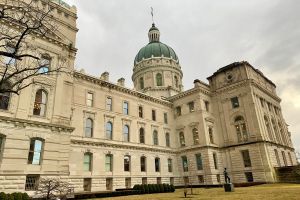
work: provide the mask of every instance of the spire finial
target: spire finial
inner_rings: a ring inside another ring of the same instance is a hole
[[[151,6],[151,10],[152,22],[154,25],[154,19],[153,8]]]

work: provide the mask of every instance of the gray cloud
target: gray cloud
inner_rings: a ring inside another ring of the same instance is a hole
[[[187,1],[173,0],[143,0],[131,0],[127,1],[117,0],[106,1],[102,0],[65,0],[77,6],[78,12],[78,25],[79,31],[77,41],[78,54],[76,64],[77,68],[84,68],[90,74],[99,75],[104,71],[109,71],[113,82],[121,76],[125,77],[127,86],[132,87],[131,78],[134,57],[140,48],[148,43],[147,32],[151,25],[150,6],[154,8],[156,24],[161,32],[161,40],[172,47],[178,55],[183,69],[185,90],[191,88],[193,80],[197,78],[204,80],[219,68],[235,61],[246,60],[258,68],[278,86],[277,91],[282,100],[282,110],[293,136],[294,146],[300,150],[300,125],[298,116],[300,112],[300,58],[300,1],[292,0],[256,0],[250,1],[230,0],[226,1],[210,0],[191,0]]]

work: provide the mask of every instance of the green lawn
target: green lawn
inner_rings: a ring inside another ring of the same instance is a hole
[[[264,185],[254,186],[250,187],[236,188],[234,192],[227,192],[225,193],[223,188],[213,188],[209,189],[195,188],[193,190],[193,195],[190,194],[190,190],[189,188],[187,198],[184,198],[183,189],[178,189],[173,193],[150,194],[146,195],[138,195],[118,197],[104,198],[102,199],[121,200],[160,200],[189,199],[194,200],[198,199],[203,200],[207,199],[218,200],[241,200],[239,199],[248,200],[300,200],[300,184],[266,184]]]

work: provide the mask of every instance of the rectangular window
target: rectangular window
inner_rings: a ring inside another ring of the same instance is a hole
[[[290,152],[288,152],[289,159],[290,161],[290,165],[293,166],[293,162]]]
[[[142,177],[142,184],[147,184],[147,177]]]
[[[182,162],[183,170],[184,172],[188,172],[188,161],[186,156],[182,156]]]
[[[146,157],[142,156],[140,159],[141,171],[141,172],[145,172],[146,170]]]
[[[106,100],[106,110],[111,111],[112,111],[112,97],[107,97]]]
[[[217,154],[215,153],[213,153],[213,157],[214,165],[215,169],[218,169],[218,167]]]
[[[131,188],[131,179],[132,178],[128,177],[126,178],[125,179],[125,188],[128,188],[126,189]]]
[[[245,175],[247,182],[253,182],[254,181],[252,172],[245,172]]]
[[[282,153],[283,160],[284,162],[284,166],[287,166],[287,163],[285,153],[284,151],[280,152]]]
[[[141,106],[138,107],[139,117],[142,118],[143,118],[143,107]]]
[[[192,101],[193,102],[189,102],[188,105],[189,108],[189,112],[194,112],[194,102]]]
[[[111,172],[112,171],[113,163],[113,155],[109,154],[107,154],[105,158],[105,171],[107,172]]]
[[[4,63],[8,65],[12,65],[15,64],[16,60],[15,58],[9,57],[5,57]],[[14,45],[6,44],[5,49],[6,47],[6,52],[9,53],[13,53],[15,52],[15,48],[12,46]]]
[[[155,121],[156,121],[156,111],[154,110],[152,110],[152,120]]]
[[[164,113],[164,123],[167,124],[168,124],[168,117],[167,113]]]
[[[160,172],[160,159],[159,158],[155,158],[155,172]]]
[[[277,149],[274,149],[274,151],[277,163],[278,166],[281,166],[279,157]]]
[[[166,146],[169,147],[170,147],[170,134],[167,132],[165,135],[166,139],[165,137],[166,141]]]
[[[92,179],[90,178],[84,178],[83,183],[83,190],[86,191],[91,191],[92,183]]]
[[[182,107],[178,106],[176,108],[176,114],[177,116],[181,116],[181,108]]]
[[[123,114],[128,115],[129,113],[129,103],[125,101],[123,103]]]
[[[174,185],[174,177],[170,177],[170,185]]]
[[[4,149],[4,146],[5,136],[1,136],[0,134],[0,162],[1,162]]]
[[[184,178],[184,183],[185,185],[189,185],[189,177],[186,176],[182,178]]]
[[[205,105],[205,108],[208,113],[209,111],[209,102],[208,101],[204,101]]]
[[[42,57],[40,60],[40,65],[38,71],[40,74],[47,74],[49,70],[50,66],[50,58],[43,56]]]
[[[243,150],[241,151],[244,163],[244,167],[251,167],[251,161],[250,157],[249,150]]]
[[[217,174],[216,177],[218,183],[222,182],[221,181],[220,174]]]
[[[92,107],[93,105],[93,93],[89,92],[87,94],[86,105]]]
[[[198,175],[198,181],[200,184],[204,183],[204,176],[202,175]]]
[[[83,167],[84,171],[92,171],[92,154],[90,153],[86,153],[84,154],[84,158]]]
[[[197,170],[203,170],[202,157],[200,153],[195,155],[196,157]]]
[[[168,172],[172,172],[173,168],[172,167],[172,159],[168,159]]]
[[[106,178],[106,190],[112,190],[113,188],[113,179],[111,178]]]
[[[238,108],[239,106],[239,102],[238,97],[235,97],[231,98],[232,109],[233,108]]]
[[[38,186],[40,175],[27,175],[26,178],[25,187],[25,191],[35,191],[38,187]]]
[[[31,139],[30,141],[30,145],[28,157],[28,164],[39,165],[40,165],[41,161],[41,156],[43,145],[43,141],[39,139]]]
[[[161,184],[162,182],[161,181],[161,177],[157,177],[157,184]]]

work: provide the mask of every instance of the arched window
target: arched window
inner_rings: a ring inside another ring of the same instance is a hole
[[[140,162],[141,172],[145,172],[146,170],[146,158],[147,157],[144,156],[140,157]]]
[[[264,116],[264,119],[268,134],[271,141],[275,141],[274,140],[273,134],[271,129],[269,120],[267,116]]]
[[[123,140],[127,142],[129,142],[129,126],[127,125],[126,124],[123,128]]]
[[[213,130],[212,127],[209,127],[208,130],[210,143],[213,144],[214,144]]]
[[[139,81],[140,89],[144,89],[144,78],[142,77],[140,77]]]
[[[158,73],[156,75],[156,85],[158,86],[162,86],[162,74]]]
[[[169,147],[170,147],[170,134],[167,132],[165,136],[166,138],[166,146]]]
[[[112,140],[113,126],[111,122],[110,121],[106,123],[106,139]]]
[[[130,171],[130,156],[126,155],[124,157],[124,171]]]
[[[47,95],[46,91],[45,91],[41,89],[40,89],[36,92],[35,99],[33,113],[33,115],[44,116],[45,116],[46,110],[47,99]]]
[[[196,144],[194,145],[199,144],[199,139],[198,130],[195,128],[192,129],[194,144]]]
[[[93,135],[93,120],[89,118],[86,119],[85,130],[85,137],[92,137]]]
[[[84,158],[83,165],[84,171],[91,171],[92,169],[92,153],[88,152],[87,152],[85,153],[84,154]]]
[[[145,135],[144,128],[140,128],[139,131],[140,144],[141,143],[143,143],[144,145],[145,141]]]
[[[158,145],[158,133],[155,129],[153,132],[153,143],[154,145]]]
[[[179,85],[178,82],[178,77],[176,76],[174,76],[175,83],[175,87],[179,88],[178,87]]]
[[[28,157],[28,164],[39,165],[40,165],[41,161],[41,156],[43,148],[43,139],[37,138],[32,138],[30,141],[30,145]]]
[[[248,141],[248,135],[245,122],[243,117],[242,116],[238,116],[235,118],[234,125],[236,130],[238,141],[239,142],[244,142]]]
[[[156,157],[155,160],[155,172],[160,172],[160,158]]]
[[[8,110],[9,103],[10,99],[10,93],[8,92],[0,92],[0,109],[7,110]],[[10,84],[6,83],[4,83],[0,88],[1,89],[7,89],[11,88]]]
[[[185,140],[184,133],[182,132],[179,133],[180,144],[182,147],[185,146]]]

